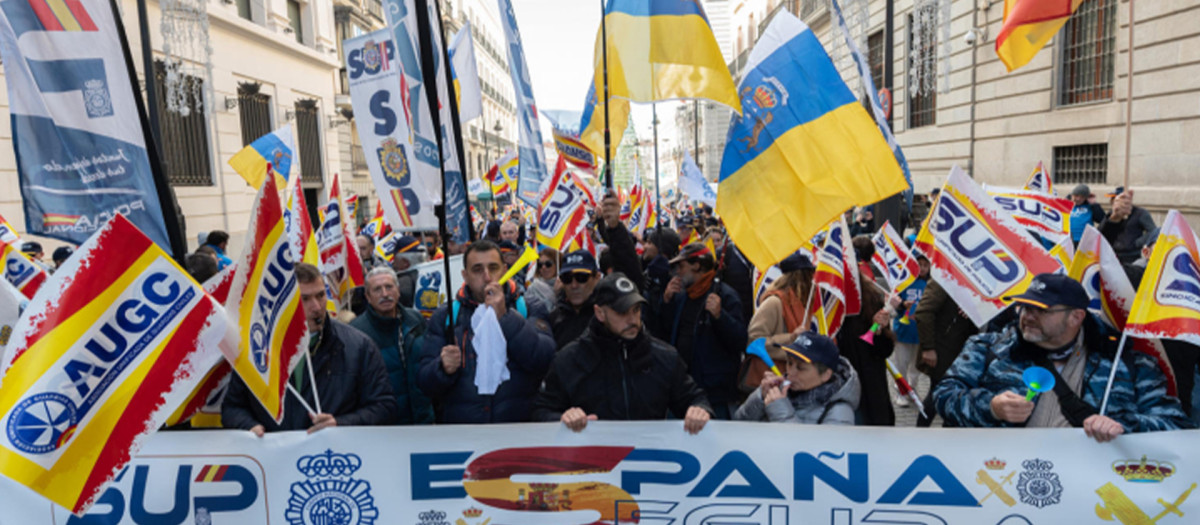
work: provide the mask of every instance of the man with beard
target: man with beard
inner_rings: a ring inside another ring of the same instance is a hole
[[[591,420],[663,420],[669,412],[684,420],[684,429],[692,435],[702,430],[712,414],[704,395],[688,374],[686,365],[669,345],[646,334],[642,329],[641,310],[646,301],[637,291],[636,285],[622,273],[617,272],[602,279],[595,289],[595,304],[589,326],[584,335],[557,354],[535,403],[534,419],[540,421],[560,421],[575,432],[582,431]]]
[[[1024,294],[1004,299],[1018,304],[1019,320],[1000,331],[973,336],[932,394],[938,411],[949,425],[979,427],[1083,428],[1086,434],[1100,442],[1107,442],[1126,432],[1143,432],[1191,428],[1177,398],[1166,395],[1167,380],[1152,357],[1126,347],[1119,362],[1115,362],[1118,340],[1108,327],[1087,311],[1089,299],[1081,284],[1063,275],[1042,274],[1035,277]],[[1034,401],[1027,401],[1023,372],[1031,366],[1041,366],[1055,375],[1053,390],[1039,394]],[[1113,366],[1118,368],[1105,414],[1098,413]]]

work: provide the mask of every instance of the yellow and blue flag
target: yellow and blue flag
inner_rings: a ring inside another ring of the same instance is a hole
[[[729,70],[700,1],[662,0],[609,0],[605,9],[608,43],[607,63],[610,97],[644,103],[685,98],[704,98],[724,105],[740,113],[742,105]],[[604,61],[598,33],[595,55],[594,90],[603,94]]]
[[[787,12],[778,13],[750,55],[740,89],[744,113],[732,120],[720,172],[717,212],[725,221],[730,236],[755,266],[767,269],[792,253],[836,217],[853,206],[870,204],[909,188],[899,164],[880,131],[842,79],[817,38],[805,24]]]
[[[599,156],[604,156],[604,150],[605,111],[602,100],[598,97],[594,81],[587,94],[579,125],[579,140],[591,151]],[[609,153],[607,159],[617,159],[617,148],[621,141],[627,128],[631,109],[629,101],[624,99],[610,99],[608,111],[608,128],[610,132]]]
[[[277,177],[276,183],[279,188],[285,187],[290,174],[290,169],[294,158],[295,146],[294,137],[291,124],[289,123],[281,128],[259,138],[230,158],[228,164],[256,190],[262,186],[270,164]]]
[[[118,214],[102,227],[46,283],[55,293],[42,293],[32,300],[14,329],[3,364],[3,387],[0,391],[0,443],[0,473],[81,516],[128,463],[143,443],[167,418],[221,358],[218,346],[225,336],[228,317],[218,304],[166,253],[124,216]]]

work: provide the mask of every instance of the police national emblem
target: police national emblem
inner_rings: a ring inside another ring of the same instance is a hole
[[[394,138],[388,138],[381,143],[377,151],[383,171],[388,182],[395,187],[402,187],[408,185],[409,171],[409,165],[403,146],[398,143]]]
[[[379,43],[369,39],[363,46],[363,62],[367,71],[371,73],[375,73],[379,71],[383,63],[383,59]]]
[[[308,479],[291,484],[291,494],[285,516],[290,525],[373,525],[380,514],[375,506],[369,482],[350,477],[362,466],[362,459],[356,454],[338,454],[327,450],[321,454],[301,457],[297,462],[297,468]]]
[[[1035,458],[1021,462],[1024,469],[1019,478],[1017,488],[1021,502],[1040,508],[1060,503],[1063,488],[1058,475],[1052,472],[1053,466],[1052,462]]]
[[[431,317],[433,312],[438,308],[442,301],[443,296],[441,292],[441,288],[442,274],[434,272],[421,276],[418,281],[418,286],[415,296],[416,298],[415,303],[419,312],[426,318]]]
[[[114,113],[110,94],[105,82],[103,79],[94,79],[85,81],[83,93],[87,114],[89,118],[94,118],[112,116]]]

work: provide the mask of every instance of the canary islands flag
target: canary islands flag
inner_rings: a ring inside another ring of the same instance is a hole
[[[228,164],[254,188],[260,188],[269,169],[273,169],[278,178],[276,182],[279,187],[284,187],[289,177],[295,150],[294,137],[291,124],[287,125],[256,140],[231,157]]]
[[[76,514],[83,514],[137,452],[144,440],[167,419],[221,357],[218,346],[227,328],[225,312],[172,258],[121,214],[98,229],[46,284],[47,288],[31,302],[15,328],[5,359],[0,401],[0,472]]]
[[[1200,242],[1181,214],[1175,210],[1171,210],[1163,224],[1132,306],[1125,328],[1130,337],[1178,339],[1193,344],[1200,344]]]
[[[740,113],[742,109],[732,78],[700,1],[660,0],[609,0],[605,9],[608,43],[607,62],[610,97],[627,99],[636,102],[649,102],[687,98],[704,98],[727,106]],[[594,83],[596,93],[603,93],[604,63],[599,34],[594,59],[595,66]]]
[[[750,55],[740,87],[744,113],[732,119],[720,172],[717,212],[724,218],[730,236],[757,268],[768,268],[792,253],[838,215],[855,205],[868,205],[909,188],[904,175],[881,132],[841,78],[816,36],[803,22],[786,12],[778,13]]]
[[[242,258],[238,261],[226,304],[226,308],[237,329],[238,343],[235,348],[222,347],[225,356],[249,390],[277,422],[282,420],[285,383],[308,343],[308,333],[304,314],[301,308],[299,286],[294,271],[297,260],[293,243],[289,239],[274,177],[266,177],[253,208]]]

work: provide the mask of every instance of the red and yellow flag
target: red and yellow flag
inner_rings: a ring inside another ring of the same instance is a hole
[[[190,421],[193,428],[221,428],[220,409],[233,371],[227,360],[222,359],[208,371],[200,382],[165,422],[166,426],[173,426]],[[219,304],[223,304],[227,301],[237,264],[232,264],[203,283],[202,288]]]
[[[258,194],[252,214],[242,258],[238,262],[225,306],[239,334],[236,348],[221,347],[226,358],[264,408],[277,422],[282,420],[286,382],[307,345],[308,334],[294,267],[297,262],[286,232],[285,222],[274,178],[268,176]]]
[[[550,247],[565,253],[569,250],[584,248],[581,237],[586,232],[587,220],[587,210],[590,200],[590,194],[582,180],[567,169],[565,159],[560,155],[554,175],[542,196],[538,212],[536,237],[538,245]]]
[[[3,242],[11,244],[16,244],[19,240],[19,236],[16,229],[2,216],[0,216],[0,242]]]
[[[0,266],[3,270],[4,276],[10,283],[31,300],[48,277],[47,272],[37,265],[18,249],[16,245],[0,241]]]
[[[1003,24],[996,40],[996,53],[1010,72],[1027,64],[1063,26],[1084,0],[1005,0]]]
[[[128,220],[118,214],[86,241],[46,284],[55,291],[38,295],[16,326],[6,357],[0,399],[0,473],[79,515],[83,513],[137,452],[144,440],[159,427],[221,357],[217,347],[226,332],[227,318],[218,303],[208,295],[169,256]]]
[[[1146,338],[1177,339],[1193,344],[1200,344],[1200,242],[1181,214],[1175,210],[1171,210],[1163,224],[1132,306],[1125,328],[1129,336]]]

